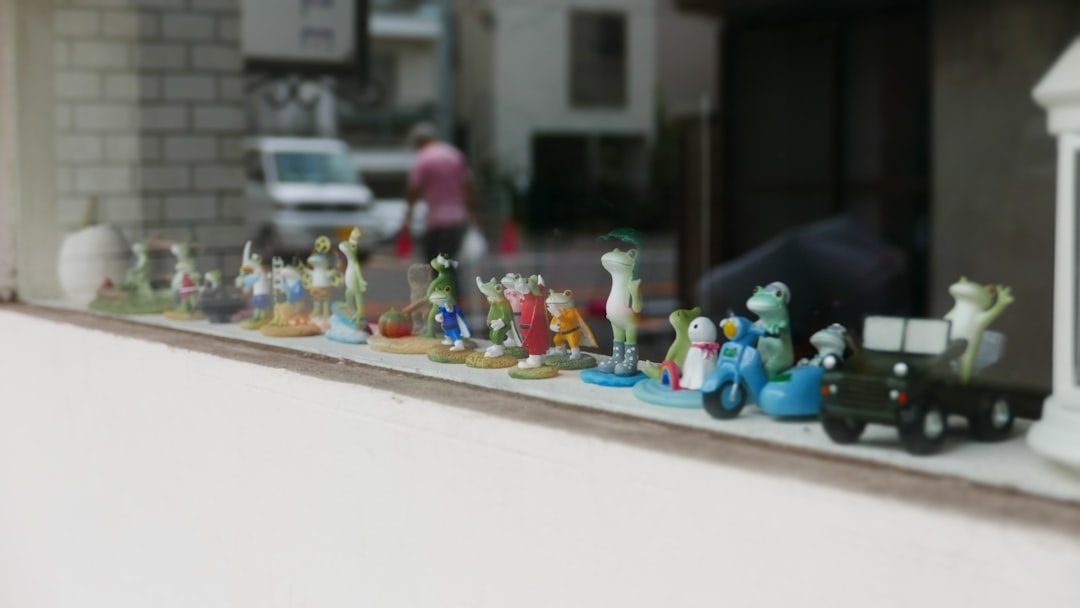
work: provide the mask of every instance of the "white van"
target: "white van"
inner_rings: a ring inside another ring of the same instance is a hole
[[[386,237],[383,233],[390,229],[376,216],[373,192],[365,185],[345,143],[334,139],[279,137],[256,137],[245,141],[247,183],[246,227],[248,235],[265,257],[271,253],[298,252],[310,249],[318,236],[325,235],[336,241],[346,239],[353,226],[359,226],[373,238],[365,238],[360,244],[369,246]]]

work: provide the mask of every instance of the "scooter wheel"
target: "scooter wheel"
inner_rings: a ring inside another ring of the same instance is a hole
[[[746,402],[746,391],[742,386],[731,381],[726,381],[720,385],[716,391],[708,393],[703,393],[703,405],[709,415],[718,419],[732,419],[739,415]]]

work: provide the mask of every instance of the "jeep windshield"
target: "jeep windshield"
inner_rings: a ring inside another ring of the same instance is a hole
[[[288,152],[277,152],[273,154],[278,182],[296,184],[360,184],[361,180],[350,156],[344,153],[308,152],[292,151]]]
[[[948,345],[949,333],[949,322],[937,319],[910,319],[894,317],[871,316],[864,321],[863,345],[866,350],[884,353],[900,353],[912,355],[939,355],[945,352]]]

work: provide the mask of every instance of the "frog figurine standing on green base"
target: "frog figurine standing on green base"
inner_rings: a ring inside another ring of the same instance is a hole
[[[196,320],[205,318],[196,306],[201,279],[201,275],[196,268],[196,263],[191,250],[191,242],[176,242],[171,245],[170,250],[176,258],[175,272],[171,282],[171,287],[176,295],[178,305],[175,309],[166,311],[162,314],[168,318],[175,320]]]
[[[464,363],[469,355],[465,340],[471,337],[471,332],[466,322],[462,311],[453,295],[454,287],[446,284],[443,288],[431,294],[430,301],[436,311],[435,320],[440,323],[444,337],[441,344],[428,351],[427,355],[430,360],[442,363]]]
[[[512,344],[520,344],[522,340],[515,322],[512,306],[504,295],[505,287],[499,280],[493,278],[485,284],[480,277],[476,277],[477,287],[489,301],[489,312],[487,318],[487,324],[489,328],[489,338],[492,343],[484,352],[471,354],[466,361],[466,366],[478,368],[495,369],[515,366],[520,358],[528,355],[527,349]]]
[[[552,333],[554,346],[548,351],[545,364],[559,369],[574,370],[587,369],[596,366],[596,358],[581,352],[581,346],[590,347],[598,347],[593,333],[576,307],[571,290],[559,292],[552,289],[544,303],[551,318],[550,329]]]

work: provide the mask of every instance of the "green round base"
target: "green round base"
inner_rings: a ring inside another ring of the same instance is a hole
[[[549,379],[558,375],[559,371],[558,369],[546,365],[534,368],[521,368],[516,366],[510,368],[508,373],[511,378],[527,380]]]
[[[516,366],[518,362],[517,358],[505,355],[497,357],[485,357],[483,352],[472,352],[466,359],[465,363],[469,367],[481,369],[502,369]]]
[[[569,355],[550,355],[545,358],[544,363],[548,366],[563,370],[581,370],[596,367],[597,363],[596,359],[591,356],[583,353],[578,359],[571,359]]]
[[[529,354],[527,348],[519,346],[506,346],[504,349],[504,355],[510,357],[517,359],[523,359],[527,358]]]
[[[171,309],[176,305],[171,291],[156,292],[151,298],[133,298],[127,297],[122,299],[99,297],[90,302],[88,306],[91,310],[113,314],[126,315],[161,314]]]
[[[429,360],[439,363],[458,364],[464,364],[469,356],[476,352],[468,348],[464,350],[456,351],[450,350],[451,346],[440,344],[428,350],[427,355]]]

